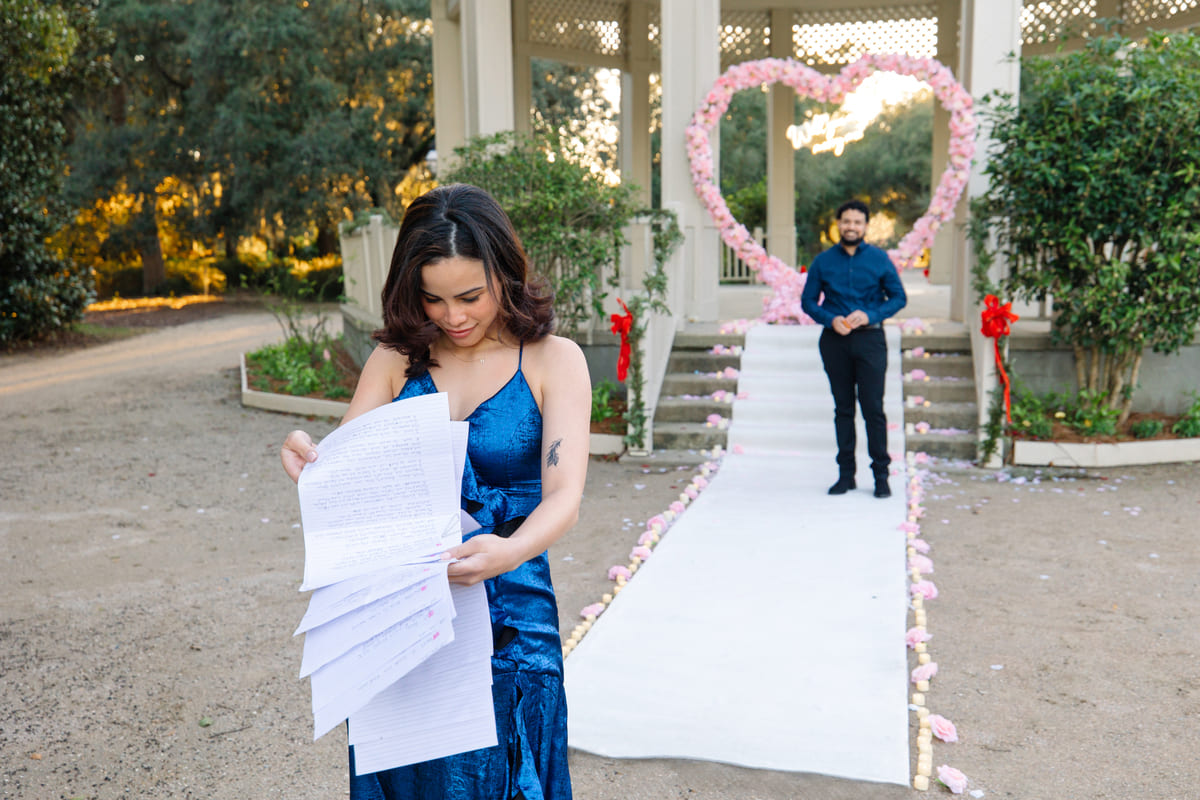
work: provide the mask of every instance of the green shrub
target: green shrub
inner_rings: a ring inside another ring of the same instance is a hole
[[[341,383],[341,373],[333,359],[324,357],[328,347],[323,347],[322,352],[314,354],[308,342],[293,338],[282,343],[265,346],[247,356],[247,363],[269,377],[286,383],[283,390],[291,395],[304,396],[319,390],[329,399],[341,399],[349,396],[349,392]],[[264,390],[269,389],[269,385],[259,381],[255,387]],[[333,340],[327,340],[326,345],[331,344]]]
[[[1067,413],[1068,424],[1081,435],[1095,435],[1099,436],[1115,434],[1117,421],[1120,415],[1120,409],[1109,406],[1106,392],[1094,392],[1083,390],[1078,393],[1074,406]]]
[[[616,267],[620,248],[625,244],[624,228],[639,212],[631,184],[608,185],[601,175],[592,172],[561,142],[544,134],[528,135],[509,132],[474,139],[455,151],[457,163],[445,180],[473,184],[490,192],[507,212],[525,248],[533,272],[554,288],[554,305],[559,329],[570,333],[602,313],[606,271]]]
[[[1200,437],[1200,396],[1196,396],[1192,404],[1172,428],[1172,432],[1181,437],[1188,438],[1193,438]]]
[[[1106,393],[1105,402],[1128,416],[1144,351],[1172,354],[1191,341],[1200,318],[1200,144],[1200,35],[1183,32],[1150,32],[1136,42],[1116,35],[1092,37],[1078,51],[1021,58],[1021,96],[990,95],[982,106],[993,140],[986,166],[989,190],[972,202],[970,232],[977,256],[975,290],[1029,302],[1053,298],[1053,336],[1074,346],[1077,388]],[[1073,421],[1093,433],[1109,424],[1090,410]],[[1006,264],[1000,286],[992,285],[988,270],[998,255]]]
[[[1159,420],[1151,419],[1142,419],[1132,424],[1130,430],[1134,437],[1138,439],[1147,439],[1152,438],[1161,434],[1165,425]]]
[[[617,393],[618,387],[614,382],[606,378],[593,387],[592,394],[591,422],[601,422],[619,415],[612,409],[610,402]]]

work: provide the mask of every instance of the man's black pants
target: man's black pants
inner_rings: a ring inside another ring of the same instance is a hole
[[[856,442],[855,419],[855,404],[856,396],[864,419],[872,471],[876,478],[886,478],[891,459],[887,451],[887,423],[883,408],[887,354],[886,336],[882,328],[859,328],[844,336],[826,327],[819,338],[819,348],[835,404],[835,428],[838,451],[836,459],[840,477],[853,478],[856,470],[855,454]]]

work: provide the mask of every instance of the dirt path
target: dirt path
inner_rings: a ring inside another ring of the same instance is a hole
[[[301,424],[319,438],[335,423],[242,409],[237,393],[237,353],[279,339],[277,323],[262,312],[231,314],[55,356],[0,356],[0,561],[7,572],[0,615],[0,795],[6,798],[335,798],[346,796],[344,738],[335,732],[312,744],[306,682],[296,679],[301,643],[289,635],[305,608],[298,587],[303,554],[294,489],[277,465],[277,447],[288,430]],[[1200,476],[1195,464],[1110,471],[1068,480],[1030,473],[1024,482],[998,482],[991,473],[967,470],[926,479],[926,529],[941,597],[929,604],[930,648],[940,667],[928,705],[958,724],[961,743],[935,745],[934,763],[960,767],[987,797],[1190,798],[1200,795],[1200,634],[1200,548],[1196,539]],[[606,567],[624,561],[645,518],[666,508],[689,473],[596,461],[591,466],[581,523],[551,553],[564,627],[573,627],[578,610],[607,591]],[[895,798],[920,796],[909,789],[673,760],[616,761],[575,753],[572,764],[577,798]],[[779,635],[802,635],[804,614],[820,611],[801,599],[804,565],[797,565],[797,628]],[[629,695],[653,690],[654,675]]]

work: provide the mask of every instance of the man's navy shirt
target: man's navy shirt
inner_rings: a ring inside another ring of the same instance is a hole
[[[875,325],[892,316],[906,305],[907,297],[897,271],[884,250],[861,241],[852,256],[839,244],[834,245],[814,258],[807,271],[806,281],[801,298],[802,310],[818,323],[828,328],[835,317],[847,315],[856,310],[863,310],[868,316],[868,324]],[[818,299],[823,291],[824,299],[818,306]]]

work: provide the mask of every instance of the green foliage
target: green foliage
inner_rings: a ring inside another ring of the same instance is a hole
[[[605,378],[592,388],[591,422],[601,422],[617,416],[617,412],[611,407],[610,402],[617,393],[618,387],[614,382],[609,379]]]
[[[1128,415],[1144,349],[1173,354],[1193,337],[1200,316],[1200,173],[1200,36],[1174,32],[1134,42],[1115,36],[1090,39],[1082,50],[1049,58],[1024,58],[1020,104],[1003,95],[988,98],[995,145],[986,169],[991,188],[973,204],[972,236],[979,259],[975,288],[1027,301],[1054,298],[1054,337],[1075,347],[1078,385]],[[985,272],[998,254],[1006,259],[1007,275],[998,287],[989,287]]]
[[[584,166],[560,140],[542,134],[526,135],[511,132],[476,138],[456,150],[456,163],[445,179],[477,185],[490,192],[509,215],[529,257],[533,272],[555,288],[555,310],[561,330],[574,331],[602,312],[605,272],[615,268],[620,247],[626,243],[623,229],[639,213],[634,187],[627,184],[609,186],[599,174]]]
[[[1073,406],[1068,410],[1066,420],[1073,429],[1083,435],[1112,435],[1116,433],[1116,424],[1120,414],[1119,410],[1109,405],[1106,393],[1081,390],[1076,397]]]
[[[247,355],[247,362],[267,377],[286,382],[284,391],[292,395],[303,396],[319,391],[328,399],[343,399],[350,395],[349,391],[340,384],[341,373],[333,359],[327,356],[328,346],[333,340],[327,338],[319,351],[314,352],[309,341],[294,336],[282,343],[269,345]],[[269,385],[264,382],[252,388],[269,391]]]
[[[1200,396],[1196,396],[1191,406],[1186,410],[1184,414],[1172,427],[1172,432],[1181,437],[1191,438],[1200,437]]]
[[[0,344],[42,336],[79,319],[90,297],[91,285],[86,271],[51,252],[45,245],[64,209],[60,195],[64,165],[63,152],[68,141],[73,100],[105,81],[105,64],[86,59],[82,51],[99,37],[91,2],[52,3],[35,0],[0,0],[0,123],[0,207],[3,221],[0,225]]]
[[[1004,409],[1003,386],[998,386],[993,389],[988,410],[988,417],[984,427],[984,438],[979,450],[980,464],[988,463],[998,450],[1004,431]]]
[[[1147,439],[1155,437],[1162,433],[1164,426],[1160,420],[1152,419],[1142,419],[1132,424],[1130,430],[1134,437],[1138,439]]]
[[[111,0],[100,6],[101,23],[114,34],[112,41],[91,51],[112,62],[121,81],[82,108],[78,139],[72,149],[71,192],[75,204],[84,210],[122,195],[134,199],[131,212],[114,231],[120,259],[143,265],[148,291],[165,279],[164,260],[193,249],[218,250],[223,258],[234,258],[239,240],[253,235],[266,241],[275,256],[337,253],[337,224],[360,208],[383,207],[399,217],[405,195],[433,142],[429,0],[382,0],[350,4],[327,0],[292,3],[250,0],[175,3],[164,0]],[[101,227],[94,218],[81,224]]]
[[[1052,434],[1052,423],[1050,419],[1055,403],[1055,395],[1042,397],[1017,384],[1011,393],[1011,430],[1027,438],[1036,439],[1048,439]]]

